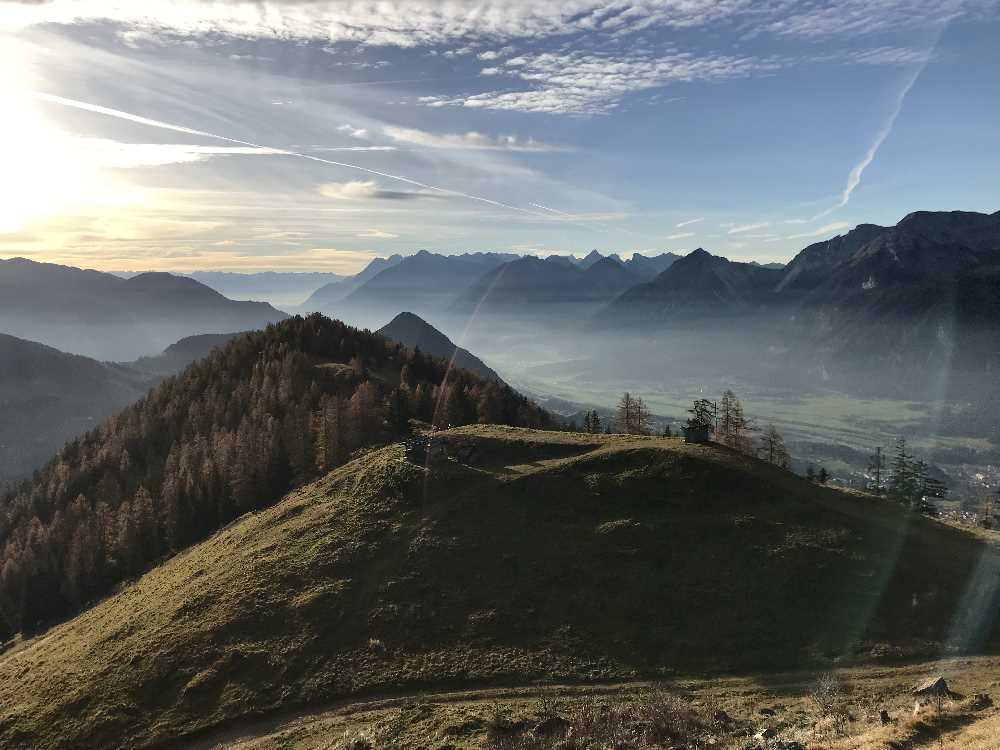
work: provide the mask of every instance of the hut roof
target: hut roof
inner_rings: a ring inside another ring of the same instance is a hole
[[[950,695],[950,691],[946,681],[942,676],[936,676],[928,679],[914,688],[913,694],[920,696],[931,696],[940,695],[945,696]]]

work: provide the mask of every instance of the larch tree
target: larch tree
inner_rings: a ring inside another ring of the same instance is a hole
[[[785,445],[783,437],[773,424],[768,424],[763,433],[761,439],[761,447],[760,452],[762,457],[770,463],[783,468],[788,468],[790,457]]]
[[[617,405],[616,418],[616,424],[618,431],[627,434],[648,434],[651,417],[650,412],[641,398],[625,392]]]

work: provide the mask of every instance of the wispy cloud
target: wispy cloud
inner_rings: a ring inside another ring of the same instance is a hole
[[[344,182],[327,182],[318,186],[317,191],[321,196],[335,200],[354,201],[377,200],[411,200],[428,196],[432,194],[416,191],[406,191],[384,190],[375,180],[356,180]]]
[[[278,153],[332,166],[344,168],[406,184],[420,189],[422,194],[448,195],[527,215],[539,217],[545,215],[522,207],[474,194],[437,186],[415,180],[406,176],[384,172],[360,165],[337,161],[286,149],[273,149]],[[26,92],[31,96],[42,101],[82,110],[162,129],[219,140],[229,143],[254,148],[269,148],[263,145],[226,136],[173,124],[104,106],[41,92]],[[390,198],[392,191],[385,191]],[[401,193],[403,197],[410,193]]]
[[[398,234],[383,231],[376,229],[371,229],[357,234],[356,236],[360,238],[373,239],[395,239],[400,238]]]
[[[109,139],[89,138],[73,138],[80,153],[96,166],[104,168],[134,168],[189,163],[203,161],[213,156],[228,155],[279,155],[282,151],[269,148],[237,146],[213,146],[174,144],[140,143],[127,143]]]
[[[573,0],[561,3],[509,0],[503,3],[480,0],[461,0],[445,3],[435,0],[410,0],[406,2],[282,2],[278,0],[234,0],[222,3],[206,3],[199,0],[147,0],[141,4],[93,0],[56,0],[15,4],[0,20],[0,27],[17,28],[33,24],[85,22],[108,20],[122,24],[126,38],[134,44],[164,35],[197,36],[225,35],[238,38],[307,39],[403,47],[426,46],[458,41],[464,46],[447,51],[452,55],[475,52],[469,41],[492,42],[583,32],[626,33],[655,26],[674,27],[696,27],[744,12],[746,3],[741,0],[634,0],[626,9],[608,0]]]
[[[880,47],[871,49],[851,52],[846,62],[864,65],[910,65],[925,64],[933,58],[933,51],[928,49],[917,49],[905,47]]]
[[[693,232],[685,232],[681,233],[677,233],[669,235],[665,238],[668,240],[678,240],[688,238],[693,236],[696,234]]]
[[[895,32],[935,24],[941,24],[975,11],[960,0],[882,0],[878,3],[867,0],[820,0],[798,6],[783,6],[779,16],[765,25],[766,30],[776,34],[812,38],[828,37],[838,35],[873,35],[889,31]]]
[[[676,224],[676,228],[681,228],[687,226],[704,221],[706,217],[699,217],[697,218],[691,219],[680,222]]]
[[[733,235],[767,227],[770,226],[770,222],[765,221],[756,223],[734,226],[728,230],[728,234]]]
[[[530,84],[532,88],[516,91],[494,91],[457,97],[443,96],[426,96],[419,99],[427,107],[460,106],[469,108],[564,114],[607,114],[617,108],[622,98],[630,93],[664,86],[676,82],[732,79],[777,69],[781,65],[778,60],[715,54],[697,55],[687,52],[674,52],[662,55],[632,53],[615,56],[588,52],[550,52],[534,55],[527,55],[507,60],[502,69],[503,74]]]
[[[384,134],[394,141],[429,148],[443,149],[524,152],[562,152],[574,150],[568,147],[552,145],[530,139],[520,139],[516,136],[508,135],[491,136],[473,131],[460,134],[436,134],[416,129],[390,126],[383,129]]]
[[[789,240],[821,237],[847,228],[851,225],[847,222],[835,222],[820,227],[810,232],[806,232],[787,236]]]

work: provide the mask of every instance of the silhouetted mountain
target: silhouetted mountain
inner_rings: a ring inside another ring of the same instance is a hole
[[[399,263],[403,260],[403,256],[395,254],[386,258],[378,257],[369,262],[367,266],[357,274],[327,284],[317,289],[298,307],[301,312],[311,312],[329,310],[331,305],[342,299],[370,279],[382,271]]]
[[[992,214],[957,212],[917,212],[908,215],[894,227],[863,225],[844,236],[806,247],[789,265],[779,288],[781,302],[797,305],[796,330],[834,358],[889,361],[910,366],[946,361],[955,366],[988,367],[1000,365],[996,342],[1000,336],[1000,212]]]
[[[577,261],[578,268],[586,269],[593,265],[605,257],[598,251],[595,249],[590,251],[587,255]]]
[[[534,314],[559,311],[560,307],[576,310],[582,305],[593,305],[605,302],[636,283],[638,279],[617,260],[610,258],[600,258],[585,269],[563,263],[527,256],[504,264],[481,277],[458,298],[453,309],[464,312],[507,314]]]
[[[490,253],[470,253],[458,255],[441,255],[424,250],[405,258],[399,263],[378,273],[345,298],[342,303],[348,308],[362,311],[407,309],[424,312],[444,309],[468,286],[483,275],[518,257],[512,254]]]
[[[415,314],[403,311],[376,332],[393,341],[449,361],[455,366],[472,372],[484,378],[501,382],[500,376],[477,357],[467,350],[454,344],[447,336]]]
[[[137,371],[162,376],[176,374],[193,362],[208,356],[215,350],[224,346],[240,333],[227,333],[225,334],[204,334],[187,337],[167,347],[161,354],[140,358],[132,362],[122,364]]]
[[[582,276],[585,288],[592,290],[596,297],[602,300],[610,299],[641,281],[641,276],[634,273],[615,255],[603,258],[585,269]]]
[[[16,258],[0,261],[0,330],[16,336],[40,341],[63,350],[102,359],[130,359],[159,350],[185,336],[199,333],[220,332],[257,328],[288,316],[265,303],[233,301],[191,278],[162,273],[143,273],[126,280],[110,274]]]
[[[850,363],[871,367],[893,366],[914,373],[929,365],[979,369],[1000,367],[996,343],[1000,335],[1000,213],[918,212],[907,215],[894,228],[864,224],[841,236],[805,247],[786,267],[775,269],[718,258],[700,249],[676,262],[652,282],[632,288],[599,313],[596,320],[604,325],[657,326],[682,319],[689,323],[740,314],[736,326],[755,327],[762,336],[761,347],[788,349],[817,363]]]
[[[671,266],[675,262],[683,256],[667,252],[653,256],[646,256],[636,253],[623,265],[642,280],[651,280]]]
[[[598,320],[604,323],[655,325],[674,320],[689,320],[695,318],[710,318],[738,313],[745,314],[748,310],[764,304],[781,277],[782,271],[764,268],[755,264],[734,262],[720,256],[715,256],[700,248],[673,263],[652,281],[635,286],[619,296],[600,313]]]
[[[139,398],[153,383],[153,378],[122,365],[99,362],[83,356],[68,354],[42,344],[0,334],[0,488],[8,481],[28,475],[46,461],[68,440],[91,429],[102,420]]]
[[[546,261],[565,266],[574,267],[578,264],[572,256],[558,255],[550,255],[545,258]]]

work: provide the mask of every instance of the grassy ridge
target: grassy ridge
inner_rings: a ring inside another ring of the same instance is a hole
[[[86,613],[0,657],[0,745],[7,747],[100,747],[152,745],[252,714],[366,692],[480,684],[522,684],[536,679],[611,680],[685,672],[789,667],[837,658],[934,656],[958,644],[990,651],[1000,646],[996,623],[955,632],[953,615],[968,604],[966,585],[980,568],[987,544],[959,532],[846,493],[816,487],[780,470],[720,448],[684,445],[680,440],[578,435],[471,426],[449,432],[440,439],[460,462],[438,456],[427,468],[407,462],[400,445],[373,451],[172,559]]]

